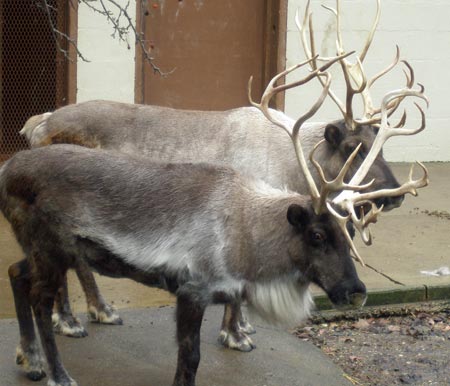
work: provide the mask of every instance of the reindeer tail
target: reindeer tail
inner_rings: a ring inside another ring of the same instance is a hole
[[[20,131],[21,135],[25,136],[32,147],[39,146],[42,138],[46,137],[45,133],[47,132],[47,121],[51,114],[51,111],[43,114],[33,116],[28,119],[24,126]]]

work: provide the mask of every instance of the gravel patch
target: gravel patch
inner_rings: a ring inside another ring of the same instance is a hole
[[[375,385],[379,386],[398,385],[450,385],[450,303],[432,303],[434,304],[410,305],[395,307],[370,309],[357,312],[341,314],[330,312],[315,315],[306,325],[295,330],[294,334],[300,339],[312,342],[341,367],[350,381],[355,385]]]

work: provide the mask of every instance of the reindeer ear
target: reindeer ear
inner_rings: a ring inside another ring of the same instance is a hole
[[[328,124],[325,129],[324,138],[325,136],[326,141],[332,145],[334,147],[338,147],[344,137],[344,134],[341,128],[338,127],[333,124]]]
[[[295,227],[299,228],[303,228],[310,223],[310,215],[307,209],[297,204],[291,204],[288,209],[287,214],[287,218],[290,224]]]

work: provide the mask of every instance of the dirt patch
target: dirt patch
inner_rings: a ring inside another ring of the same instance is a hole
[[[418,208],[412,208],[414,209],[408,212],[411,214],[423,214],[441,219],[450,220],[450,213],[444,210],[435,210],[431,211],[424,209],[426,210],[421,210]]]
[[[342,315],[332,313],[317,315],[305,326],[296,330],[295,333],[300,339],[313,342],[317,346],[344,370],[348,379],[355,385],[450,385],[450,303],[442,303],[416,306],[409,306],[372,310],[357,313]]]

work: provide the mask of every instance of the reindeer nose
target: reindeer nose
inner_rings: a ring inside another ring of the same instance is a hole
[[[349,295],[349,302],[351,307],[355,308],[359,308],[363,307],[367,299],[367,294],[365,293],[357,293],[359,292]]]
[[[367,298],[367,294],[365,285],[358,279],[344,281],[339,284],[332,289],[328,294],[329,297],[335,307],[340,310],[344,310],[358,308],[363,306]]]

